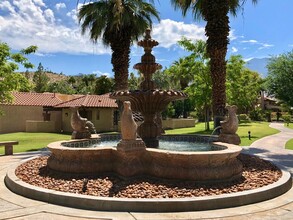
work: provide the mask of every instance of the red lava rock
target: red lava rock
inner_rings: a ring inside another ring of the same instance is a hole
[[[114,174],[107,174],[85,175],[61,173],[51,170],[47,166],[47,161],[48,157],[43,156],[26,162],[17,167],[15,172],[18,177],[29,184],[49,189],[53,189],[59,191],[105,197],[136,198],[174,198],[195,197],[213,195],[218,195],[226,193],[240,192],[245,190],[249,190],[265,186],[275,182],[281,177],[281,171],[275,166],[269,162],[254,156],[241,154],[237,157],[244,165],[242,177],[240,180],[229,183],[216,183],[204,184],[193,181],[182,181],[161,179],[144,176],[128,178],[121,178]],[[88,179],[87,187],[85,192],[82,191],[84,178]]]

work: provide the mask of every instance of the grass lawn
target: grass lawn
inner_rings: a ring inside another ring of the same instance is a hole
[[[15,145],[13,148],[13,152],[15,153],[20,152],[35,151],[45,147],[50,143],[56,141],[64,140],[68,140],[71,139],[71,135],[66,134],[48,133],[34,133],[20,132],[16,132],[18,133],[1,134],[0,137],[0,141],[19,141],[19,145]],[[4,146],[0,148],[0,154],[4,154]]]
[[[278,133],[279,131],[275,129],[269,127],[269,123],[267,122],[250,122],[246,123],[241,123],[239,126],[237,133],[240,136],[241,140],[241,146],[249,146],[252,142],[256,141],[256,140],[266,136]],[[204,123],[199,123],[194,126],[196,127],[188,128],[183,128],[170,130],[166,130],[166,134],[210,134],[213,132],[211,131],[204,131],[205,127]],[[248,131],[252,132],[251,133],[251,140],[249,140],[248,135]],[[213,127],[213,123],[211,123],[210,125],[211,129]]]
[[[255,141],[263,137],[274,134],[279,133],[279,130],[269,127],[269,123],[267,122],[252,122],[250,123],[241,123],[239,126],[237,133],[240,136],[241,140],[241,146],[248,146],[254,142]],[[249,140],[248,135],[248,131],[252,132],[251,133],[251,140]]]
[[[293,139],[290,140],[286,143],[285,148],[288,149],[293,150]],[[288,124],[284,124],[285,127],[293,129],[293,123],[289,123],[289,126],[286,125]]]

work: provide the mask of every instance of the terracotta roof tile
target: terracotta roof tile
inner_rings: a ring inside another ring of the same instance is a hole
[[[27,106],[53,106],[58,104],[62,102],[54,93],[40,93],[22,92],[13,92],[12,94],[14,98],[13,103],[7,105]]]
[[[109,99],[109,94],[99,95],[68,95],[49,93],[43,93],[23,92],[12,92],[14,99],[13,103],[6,105],[25,106],[36,106],[59,107],[57,108],[68,107],[81,106],[88,107],[104,107],[117,108],[117,105],[114,99]],[[63,101],[66,100],[68,101]]]
[[[106,95],[86,95],[79,97],[76,98],[60,104],[55,105],[55,107],[72,107],[76,106],[91,107],[108,107],[117,108],[117,105],[115,100],[109,98],[109,94],[104,94]]]

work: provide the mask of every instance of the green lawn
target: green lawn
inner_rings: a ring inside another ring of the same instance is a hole
[[[18,133],[1,134],[0,137],[0,141],[19,141],[19,145],[15,145],[13,151],[14,153],[18,152],[35,151],[45,147],[50,143],[56,141],[64,140],[68,140],[71,139],[71,135],[66,134],[46,133],[34,133],[20,132],[16,132]],[[0,154],[4,154],[4,147],[0,147]]]
[[[67,134],[45,133],[34,133],[18,132],[16,133],[4,134],[0,134],[0,141],[19,141],[19,145],[15,145],[14,150],[15,153],[20,152],[35,151],[45,147],[50,143],[55,141],[66,140],[70,140],[72,136]],[[241,139],[241,146],[249,146],[253,142],[258,139],[268,135],[274,134],[279,132],[278,131],[269,127],[269,123],[265,122],[252,122],[250,123],[241,123],[237,132]],[[195,127],[189,128],[185,128],[169,130],[166,130],[166,134],[211,134],[213,131],[205,131],[205,123],[196,123]],[[4,154],[4,147],[0,147],[0,154]],[[248,131],[251,131],[251,140],[248,139]],[[213,126],[213,122],[210,125],[211,129]],[[293,140],[291,145],[293,147]]]
[[[240,136],[241,140],[241,146],[248,146],[255,141],[263,137],[274,134],[279,133],[279,130],[274,129],[270,127],[268,122],[253,122],[249,123],[241,123],[239,126],[237,133]],[[248,131],[252,132],[251,133],[251,140],[249,140],[248,135]]]
[[[269,123],[267,122],[252,122],[248,123],[241,123],[239,126],[237,133],[240,136],[241,140],[241,146],[248,146],[253,142],[263,137],[274,134],[280,132],[277,130],[269,127]],[[213,132],[211,131],[203,131],[205,130],[204,123],[199,123],[194,126],[196,127],[188,128],[183,128],[170,130],[166,130],[166,134],[210,134]],[[252,132],[251,133],[251,140],[249,140],[248,135],[248,131]],[[213,127],[213,123],[211,123],[210,127]]]
[[[293,150],[293,139],[290,140],[286,143],[285,148],[288,149]],[[293,129],[293,123],[289,123],[289,126],[286,125],[288,124],[284,124],[285,127]]]

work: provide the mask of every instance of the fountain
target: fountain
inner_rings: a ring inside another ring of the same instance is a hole
[[[108,146],[104,147],[90,148],[83,148],[99,142],[99,138],[92,138],[59,142],[55,142],[48,145],[51,155],[48,160],[48,165],[51,169],[63,172],[72,173],[88,173],[115,172],[122,176],[128,177],[138,175],[148,175],[160,178],[191,180],[195,180],[199,182],[205,182],[218,181],[222,182],[234,180],[240,178],[242,174],[242,163],[236,158],[241,151],[241,147],[226,143],[212,143],[212,151],[194,151],[184,152],[156,149],[159,145],[159,138],[161,129],[157,124],[155,118],[158,113],[162,112],[169,102],[180,99],[185,99],[186,95],[182,92],[170,90],[158,90],[151,78],[152,74],[161,67],[159,64],[155,63],[155,58],[151,53],[152,48],[159,44],[151,38],[149,28],[144,39],[137,44],[144,47],[145,53],[142,57],[142,62],[135,65],[135,68],[140,70],[144,76],[144,81],[140,84],[141,90],[129,91],[118,91],[111,94],[111,98],[114,98],[123,102],[124,108],[121,119],[121,124],[122,140],[117,144],[117,148]],[[138,128],[133,119],[132,110],[140,112],[144,117],[144,121]],[[136,132],[141,137],[137,138]]]
[[[187,95],[182,92],[178,91],[168,90],[161,90],[157,89],[155,84],[152,80],[152,76],[157,70],[161,69],[161,65],[155,62],[155,57],[151,53],[153,47],[158,45],[158,42],[152,39],[150,35],[150,29],[147,29],[144,39],[138,42],[138,45],[144,48],[145,53],[141,59],[141,63],[137,63],[134,68],[140,71],[144,78],[143,82],[140,85],[140,90],[128,91],[118,91],[111,94],[110,97],[111,98],[122,101],[131,101],[132,110],[139,112],[143,115],[144,119],[143,123],[139,126],[137,130],[138,134],[142,139],[145,143],[147,147],[158,147],[159,142],[158,137],[161,133],[161,127],[157,124],[155,119],[156,115],[161,113],[171,101],[179,100],[187,98]]]

